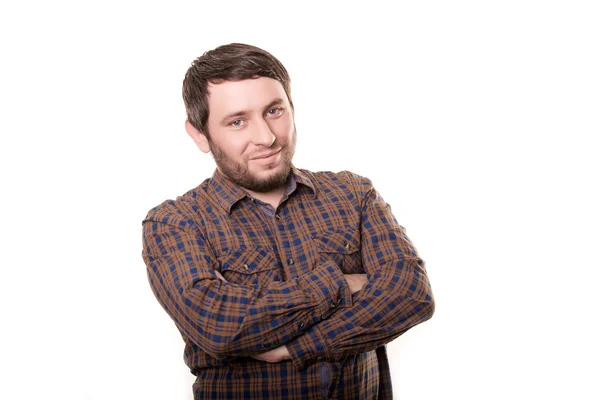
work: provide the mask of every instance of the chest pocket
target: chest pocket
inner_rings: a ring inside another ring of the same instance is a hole
[[[342,272],[347,274],[354,273],[365,273],[362,263],[362,259],[360,249],[360,240],[358,231],[349,228],[344,230],[328,231],[313,235],[313,240],[316,245],[319,256],[319,264],[329,261],[335,262],[340,268]]]
[[[220,264],[220,272],[228,282],[240,285],[265,285],[275,281],[281,281],[281,270],[272,249],[264,247],[253,247],[249,248],[239,248],[223,254],[217,258]]]

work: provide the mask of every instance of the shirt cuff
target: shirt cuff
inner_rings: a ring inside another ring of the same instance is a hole
[[[333,312],[339,308],[352,306],[352,294],[350,289],[342,272],[338,266],[332,263],[325,263],[314,269],[311,273],[299,278],[304,281],[307,285],[306,287],[310,290],[311,296],[317,297],[319,304],[317,308],[318,316],[318,320],[322,320],[328,318]]]
[[[301,371],[305,369],[310,365],[316,362],[323,361],[327,361],[332,358],[330,349],[327,342],[320,334],[316,325],[304,334],[287,343],[286,347],[297,370]]]
[[[318,327],[319,322],[326,319],[338,309],[352,306],[352,293],[342,272],[338,266],[333,263],[324,263],[307,275],[301,278],[307,283],[311,291],[312,296],[318,296],[319,302],[314,318],[311,322],[312,327],[306,332],[286,344],[295,366],[298,370],[302,370],[314,362],[332,358],[327,341],[322,336]]]

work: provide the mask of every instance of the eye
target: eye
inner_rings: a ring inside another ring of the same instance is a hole
[[[230,126],[237,127],[242,127],[244,122],[243,120],[239,119],[238,119],[229,123]]]
[[[270,116],[278,116],[282,114],[284,109],[281,107],[275,107],[268,110],[267,113]]]

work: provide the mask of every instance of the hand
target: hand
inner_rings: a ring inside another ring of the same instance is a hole
[[[215,273],[219,279],[225,282],[227,282],[226,280],[218,271],[214,270]]]
[[[353,294],[362,289],[368,282],[368,280],[366,274],[344,274],[344,278],[345,278],[347,282],[352,294]]]
[[[285,345],[284,345],[275,349],[259,354],[250,357],[258,360],[267,362],[272,363],[278,363],[278,362],[292,359]]]

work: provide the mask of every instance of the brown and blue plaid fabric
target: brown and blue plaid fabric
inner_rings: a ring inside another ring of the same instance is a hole
[[[276,210],[253,198],[217,170],[213,177],[175,200],[167,201],[151,210],[143,222],[143,253],[152,290],[181,333],[185,343],[185,362],[197,377],[193,390],[196,399],[392,399],[390,371],[384,345],[433,315],[434,302],[423,261],[384,201],[369,180],[349,172],[311,172],[294,168],[288,191]],[[293,360],[276,363],[262,362],[249,357],[286,344]],[[370,282],[353,296],[342,274],[366,273]],[[214,271],[219,271],[228,282],[219,279]]]

